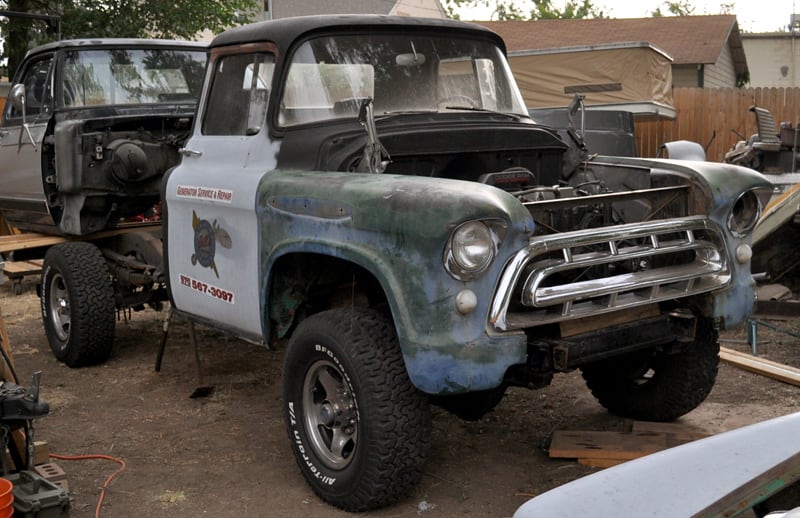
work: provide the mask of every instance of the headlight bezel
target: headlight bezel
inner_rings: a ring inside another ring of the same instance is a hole
[[[506,228],[504,222],[496,220],[470,220],[461,223],[454,228],[450,234],[445,249],[443,261],[445,268],[452,277],[458,280],[466,281],[475,279],[487,271],[496,258],[499,247]],[[469,250],[476,247],[480,250]]]
[[[729,231],[736,237],[743,238],[751,234],[761,216],[763,209],[762,203],[754,188],[741,193],[731,206],[726,223]]]

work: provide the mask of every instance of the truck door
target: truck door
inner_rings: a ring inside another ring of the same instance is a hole
[[[170,175],[166,184],[167,230],[166,251],[172,300],[176,308],[235,332],[242,337],[262,341],[259,284],[259,228],[255,208],[257,187],[262,176],[276,166],[277,144],[270,140],[266,124],[266,114],[275,56],[268,47],[256,52],[251,46],[246,53],[217,52],[211,56],[207,86],[200,103],[192,137],[187,142],[180,165]]]
[[[25,63],[21,74],[17,75],[18,82],[24,85],[25,100],[24,117],[22,107],[12,102],[11,95],[6,104],[0,129],[0,145],[4,148],[2,152],[3,159],[7,161],[4,165],[4,177],[0,179],[0,197],[6,200],[4,205],[16,207],[20,210],[47,213],[42,174],[43,167],[41,151],[46,129],[53,111],[52,81],[53,55],[49,54],[34,59]]]

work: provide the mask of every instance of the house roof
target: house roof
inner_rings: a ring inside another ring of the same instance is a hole
[[[706,16],[679,16],[626,19],[560,19],[528,21],[484,21],[476,22],[498,33],[505,40],[509,52],[518,51],[617,43],[646,41],[665,51],[673,60],[673,65],[690,64],[716,64],[726,44],[730,46],[737,76],[748,71],[737,21],[735,15],[710,15]]]
[[[282,18],[298,16],[336,14],[358,14],[362,13],[377,14],[389,14],[398,0],[341,0],[334,2],[327,0],[306,0],[302,1],[292,0],[273,0],[272,6],[273,10],[273,18]]]

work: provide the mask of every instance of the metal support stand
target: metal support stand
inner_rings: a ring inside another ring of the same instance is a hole
[[[192,398],[199,398],[208,397],[213,391],[214,387],[210,385],[204,385],[203,380],[202,366],[201,364],[195,330],[195,322],[189,319],[188,324],[189,341],[193,351],[194,361],[197,377],[198,385],[189,397]],[[157,354],[155,366],[155,372],[160,372],[168,336],[169,327],[173,317],[173,309],[169,308],[164,320],[162,337]]]
[[[748,328],[748,343],[751,347],[753,356],[758,356],[758,326],[760,325],[775,331],[783,333],[796,338],[800,338],[800,334],[764,321],[752,319],[747,322]]]
[[[214,387],[210,385],[203,385],[203,378],[202,367],[201,365],[195,331],[194,322],[190,320],[189,323],[189,335],[194,354],[194,358],[198,382],[198,385],[189,397],[192,398],[202,398],[210,396],[213,391]]]
[[[168,331],[171,320],[173,313],[171,306],[167,311],[164,321],[163,326],[163,330],[162,337],[158,351],[155,366],[155,372],[160,372],[167,339],[168,335]]]
[[[747,337],[747,341],[750,345],[753,356],[758,356],[757,343],[757,321],[753,320],[748,320]]]

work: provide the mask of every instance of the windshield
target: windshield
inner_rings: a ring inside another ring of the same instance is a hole
[[[388,113],[457,110],[486,110],[527,116],[527,112],[504,56],[496,46],[487,41],[449,37],[374,34],[320,37],[303,43],[293,55],[280,105],[279,125],[290,126],[334,118],[357,116],[361,100],[373,98],[375,117]]]
[[[66,52],[63,70],[63,105],[67,107],[110,105],[176,103],[196,103],[201,89],[206,63],[206,53],[202,50],[146,49],[107,49],[103,50],[79,50]]]

